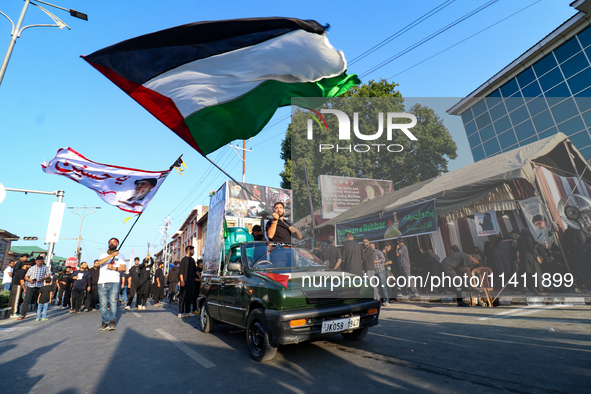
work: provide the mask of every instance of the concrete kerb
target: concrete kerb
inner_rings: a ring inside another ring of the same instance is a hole
[[[572,295],[557,294],[548,296],[530,296],[524,295],[520,296],[512,295],[499,297],[499,302],[501,306],[522,305],[591,305],[591,295]],[[457,300],[455,295],[441,295],[432,294],[428,295],[410,296],[398,296],[391,299],[397,302],[407,303],[409,302],[432,303],[455,304]],[[464,293],[466,299],[470,297],[469,293]],[[473,298],[478,294],[472,293]]]

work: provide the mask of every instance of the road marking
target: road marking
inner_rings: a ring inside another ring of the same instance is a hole
[[[141,315],[136,312],[130,312],[137,317],[141,317]]]
[[[34,327],[11,327],[9,328],[0,328],[0,331],[3,332],[7,332],[23,330],[30,330],[36,328]]]
[[[217,366],[198,353],[191,349],[183,343],[165,331],[161,329],[155,329],[155,331],[161,334],[165,338],[174,344],[182,351],[205,368],[211,368]]]
[[[523,316],[547,310],[562,308],[568,305],[559,305],[537,306],[530,306],[522,308],[517,308],[512,310],[500,312],[494,315],[490,315],[486,317],[478,318],[476,320],[500,319],[510,318]]]

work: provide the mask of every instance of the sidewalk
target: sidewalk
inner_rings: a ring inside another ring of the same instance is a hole
[[[503,306],[518,305],[591,305],[591,294],[571,292],[567,293],[551,293],[547,296],[536,296],[532,293],[514,294],[502,292],[498,302]],[[428,302],[443,303],[457,303],[456,295],[438,294],[420,294],[419,297],[410,296],[399,296],[391,299],[400,302],[420,302],[424,303]],[[464,291],[464,299],[470,299],[470,292]],[[472,297],[478,297],[478,292],[472,291]],[[499,291],[495,291],[494,294],[497,295]]]

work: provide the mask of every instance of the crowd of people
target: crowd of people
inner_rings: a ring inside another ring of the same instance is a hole
[[[163,305],[164,298],[168,297],[170,304],[179,304],[179,318],[198,314],[197,297],[201,279],[202,262],[193,260],[194,247],[187,247],[187,254],[181,262],[175,262],[165,275],[164,262],[157,262],[148,254],[141,262],[139,257],[135,258],[133,264],[128,271],[124,258],[117,250],[120,241],[113,237],[109,242],[107,251],[94,261],[91,269],[86,262],[81,262],[76,268],[68,267],[53,273],[44,263],[45,256],[41,255],[30,259],[28,254],[21,254],[18,260],[10,262],[4,273],[4,290],[10,290],[9,305],[11,318],[24,321],[31,305],[37,305],[36,321],[48,321],[47,312],[51,303],[56,304],[58,310],[67,309],[71,315],[100,310],[102,322],[99,331],[115,330],[115,314],[118,306],[123,305],[125,310],[130,310],[135,305],[136,310],[145,310],[150,297],[155,306]]]

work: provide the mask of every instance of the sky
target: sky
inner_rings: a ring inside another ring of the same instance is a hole
[[[481,0],[299,1],[225,1],[207,2],[183,0],[164,2],[160,0],[112,1],[53,0],[53,4],[87,13],[88,21],[79,20],[60,10],[44,6],[72,28],[35,27],[24,30],[15,47],[0,89],[0,182],[4,187],[45,191],[63,190],[65,207],[101,207],[85,217],[82,230],[82,261],[93,261],[104,251],[110,237],[124,238],[131,226],[130,215],[105,203],[92,191],[68,179],[43,173],[40,164],[53,158],[59,148],[70,147],[93,161],[151,171],[166,170],[181,153],[188,168],[181,176],[177,171],[170,175],[137,223],[121,250],[124,256],[145,256],[150,242],[152,254],[161,249],[163,237],[159,229],[165,218],[171,218],[170,236],[180,227],[195,205],[208,205],[208,192],[219,187],[227,178],[128,96],[79,57],[133,37],[192,22],[240,18],[278,16],[311,19],[330,26],[328,37],[334,47],[343,51],[349,62],[348,72],[360,75],[362,81],[385,79],[399,84],[398,89],[409,102],[428,102],[438,110],[458,147],[458,158],[448,163],[451,171],[473,162],[466,136],[458,117],[446,115],[444,111],[471,92],[576,13],[567,0],[499,0],[403,55],[397,55],[416,43],[491,1]],[[17,241],[12,245],[45,247],[44,241],[54,196],[8,192],[0,206],[0,227],[21,237],[38,236],[39,241]],[[278,187],[283,163],[280,157],[280,145],[289,121],[289,108],[281,108],[260,134],[247,142],[246,182]],[[66,209],[55,253],[63,257],[74,256],[81,218]],[[227,146],[207,156],[237,179],[242,177],[241,160],[231,147]],[[443,8],[426,21],[398,36],[359,61],[353,60],[428,12],[444,3]],[[0,10],[16,22],[25,3],[21,0],[6,0],[0,3]],[[23,25],[51,23],[51,19],[39,9],[29,6]],[[0,15],[0,53],[4,53],[10,41],[10,22]],[[377,65],[393,57],[393,61],[369,73]]]

